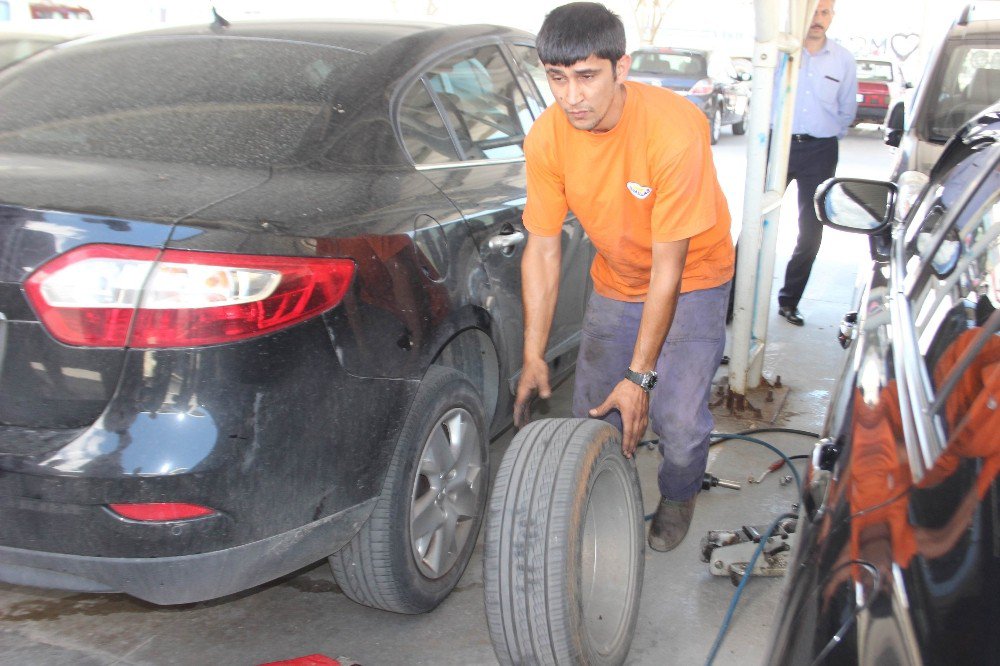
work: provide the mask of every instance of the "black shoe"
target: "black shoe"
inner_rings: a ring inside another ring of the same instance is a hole
[[[778,314],[792,324],[798,326],[803,326],[805,322],[803,317],[795,307],[780,306],[778,310]]]
[[[687,532],[692,519],[697,495],[686,501],[672,501],[661,496],[661,500],[651,522],[648,535],[647,542],[652,549],[662,552],[670,551],[680,544]]]

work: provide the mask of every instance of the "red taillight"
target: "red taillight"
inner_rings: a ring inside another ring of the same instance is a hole
[[[47,330],[62,343],[81,346],[157,348],[215,344],[256,336],[284,328],[325,311],[340,303],[354,273],[354,262],[344,259],[285,257],[165,250],[107,245],[86,245],[67,252],[37,269],[25,283],[26,292]]]
[[[703,95],[712,93],[714,87],[710,79],[703,79],[694,84],[694,86],[689,90],[689,94],[694,95]]]
[[[170,521],[191,519],[210,515],[216,512],[212,509],[201,505],[182,503],[136,503],[134,504],[112,504],[108,505],[111,510],[121,516],[131,520],[152,522],[159,521]]]

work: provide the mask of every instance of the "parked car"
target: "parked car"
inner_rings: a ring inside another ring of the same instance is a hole
[[[893,104],[885,119],[885,143],[897,148],[891,178],[894,182],[905,172],[912,171],[926,174],[939,157],[947,140],[970,119],[1000,99],[1000,21],[986,3],[968,6],[950,28],[928,61],[923,75],[912,97],[904,96]]]
[[[767,664],[984,664],[996,662],[998,597],[1000,590],[1000,444],[997,402],[1000,386],[1000,107],[995,105],[963,128],[945,147],[907,220],[894,219],[895,183],[844,178],[830,180],[817,195],[817,209],[827,226],[869,235],[894,226],[892,254],[870,272],[857,330],[829,409],[823,437],[813,452],[798,523],[798,539]]]
[[[221,22],[210,25],[87,40],[57,47],[0,72],[0,528],[0,581],[52,588],[122,592],[159,604],[191,603],[244,590],[329,556],[336,581],[350,598],[399,613],[427,611],[448,595],[468,563],[482,519],[489,481],[488,440],[509,426],[522,353],[521,260],[525,195],[524,134],[545,105],[537,84],[545,79],[529,33],[493,26],[442,27],[409,23]],[[562,283],[548,353],[555,379],[568,374],[575,359],[594,250],[575,218],[567,217],[562,238]]]
[[[898,64],[890,60],[868,59],[857,59],[857,76],[858,86],[857,99],[858,105],[854,123],[873,123],[882,124],[885,120],[891,101],[902,98],[906,90],[912,88],[912,84],[906,81]]]
[[[35,21],[31,25],[21,24],[4,25],[0,23],[3,28],[0,32],[0,68],[28,57],[52,46],[86,35],[93,31],[94,22],[89,21],[85,22],[81,21],[66,22],[62,21]]]
[[[88,21],[93,19],[92,13],[86,7],[76,4],[64,4],[55,0],[0,0],[0,21],[27,21],[31,20],[76,21]]]
[[[671,89],[697,105],[709,119],[712,145],[718,142],[723,125],[730,126],[734,135],[742,135],[746,132],[749,109],[750,87],[748,83],[751,74],[738,72],[731,58],[721,52],[701,49],[646,47],[633,52],[628,79]]]

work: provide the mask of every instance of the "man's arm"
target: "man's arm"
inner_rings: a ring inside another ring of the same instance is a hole
[[[689,240],[652,243],[652,265],[649,289],[645,303],[632,359],[629,367],[634,371],[642,373],[654,370],[662,347],[672,323],[678,300]],[[622,450],[626,457],[631,457],[647,427],[649,399],[647,393],[638,385],[626,379],[622,379],[603,403],[590,411],[590,416],[599,418],[615,407],[620,412],[623,426]]]
[[[838,89],[838,115],[842,129],[837,138],[843,138],[855,118],[857,110],[857,98],[858,88],[856,66],[856,62],[852,56],[848,55],[845,59],[843,78]]]
[[[535,396],[545,399],[551,397],[548,370],[544,355],[554,315],[558,294],[561,257],[561,235],[541,236],[529,232],[528,240],[522,258],[521,268],[524,327],[523,362],[515,399],[514,412],[515,425],[521,429],[530,419],[530,405]]]

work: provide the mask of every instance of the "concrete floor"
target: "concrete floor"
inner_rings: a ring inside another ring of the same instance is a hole
[[[481,544],[457,589],[435,612],[421,616],[402,616],[358,606],[341,595],[325,562],[249,592],[213,602],[164,609],[118,595],[67,594],[0,584],[0,664],[157,665],[186,664],[253,665],[318,653],[360,664],[496,664],[483,616]],[[766,524],[795,503],[795,484],[782,486],[776,473],[757,486],[745,483],[749,473],[758,476],[777,456],[754,444],[732,441],[711,448],[709,472],[743,483],[740,492],[717,488],[700,496],[688,538],[670,554],[648,551],[640,615],[628,664],[668,665],[704,663],[735,589],[728,579],[711,575],[699,555],[699,540],[709,529],[734,529],[746,524]],[[780,375],[790,391],[773,425],[821,432],[829,395],[844,357],[835,340],[839,318],[850,306],[857,268],[868,252],[864,238],[828,231],[801,308],[808,323],[797,329],[772,314],[764,376]],[[715,663],[721,665],[762,663],[784,579],[754,579],[747,587]],[[841,145],[840,175],[880,178],[888,174],[890,155],[876,132],[854,130]],[[735,217],[740,217],[746,140],[726,132],[715,149],[717,167]],[[780,280],[795,237],[794,199],[787,199],[780,227],[777,272]],[[658,500],[655,479],[658,453],[643,449],[637,458],[648,512]],[[813,439],[784,433],[761,435],[789,455],[811,452]],[[547,416],[569,415],[571,385],[559,386],[547,408]],[[718,432],[735,432],[767,424],[723,415],[717,417]],[[494,464],[499,461],[510,438],[509,432],[491,445]]]

